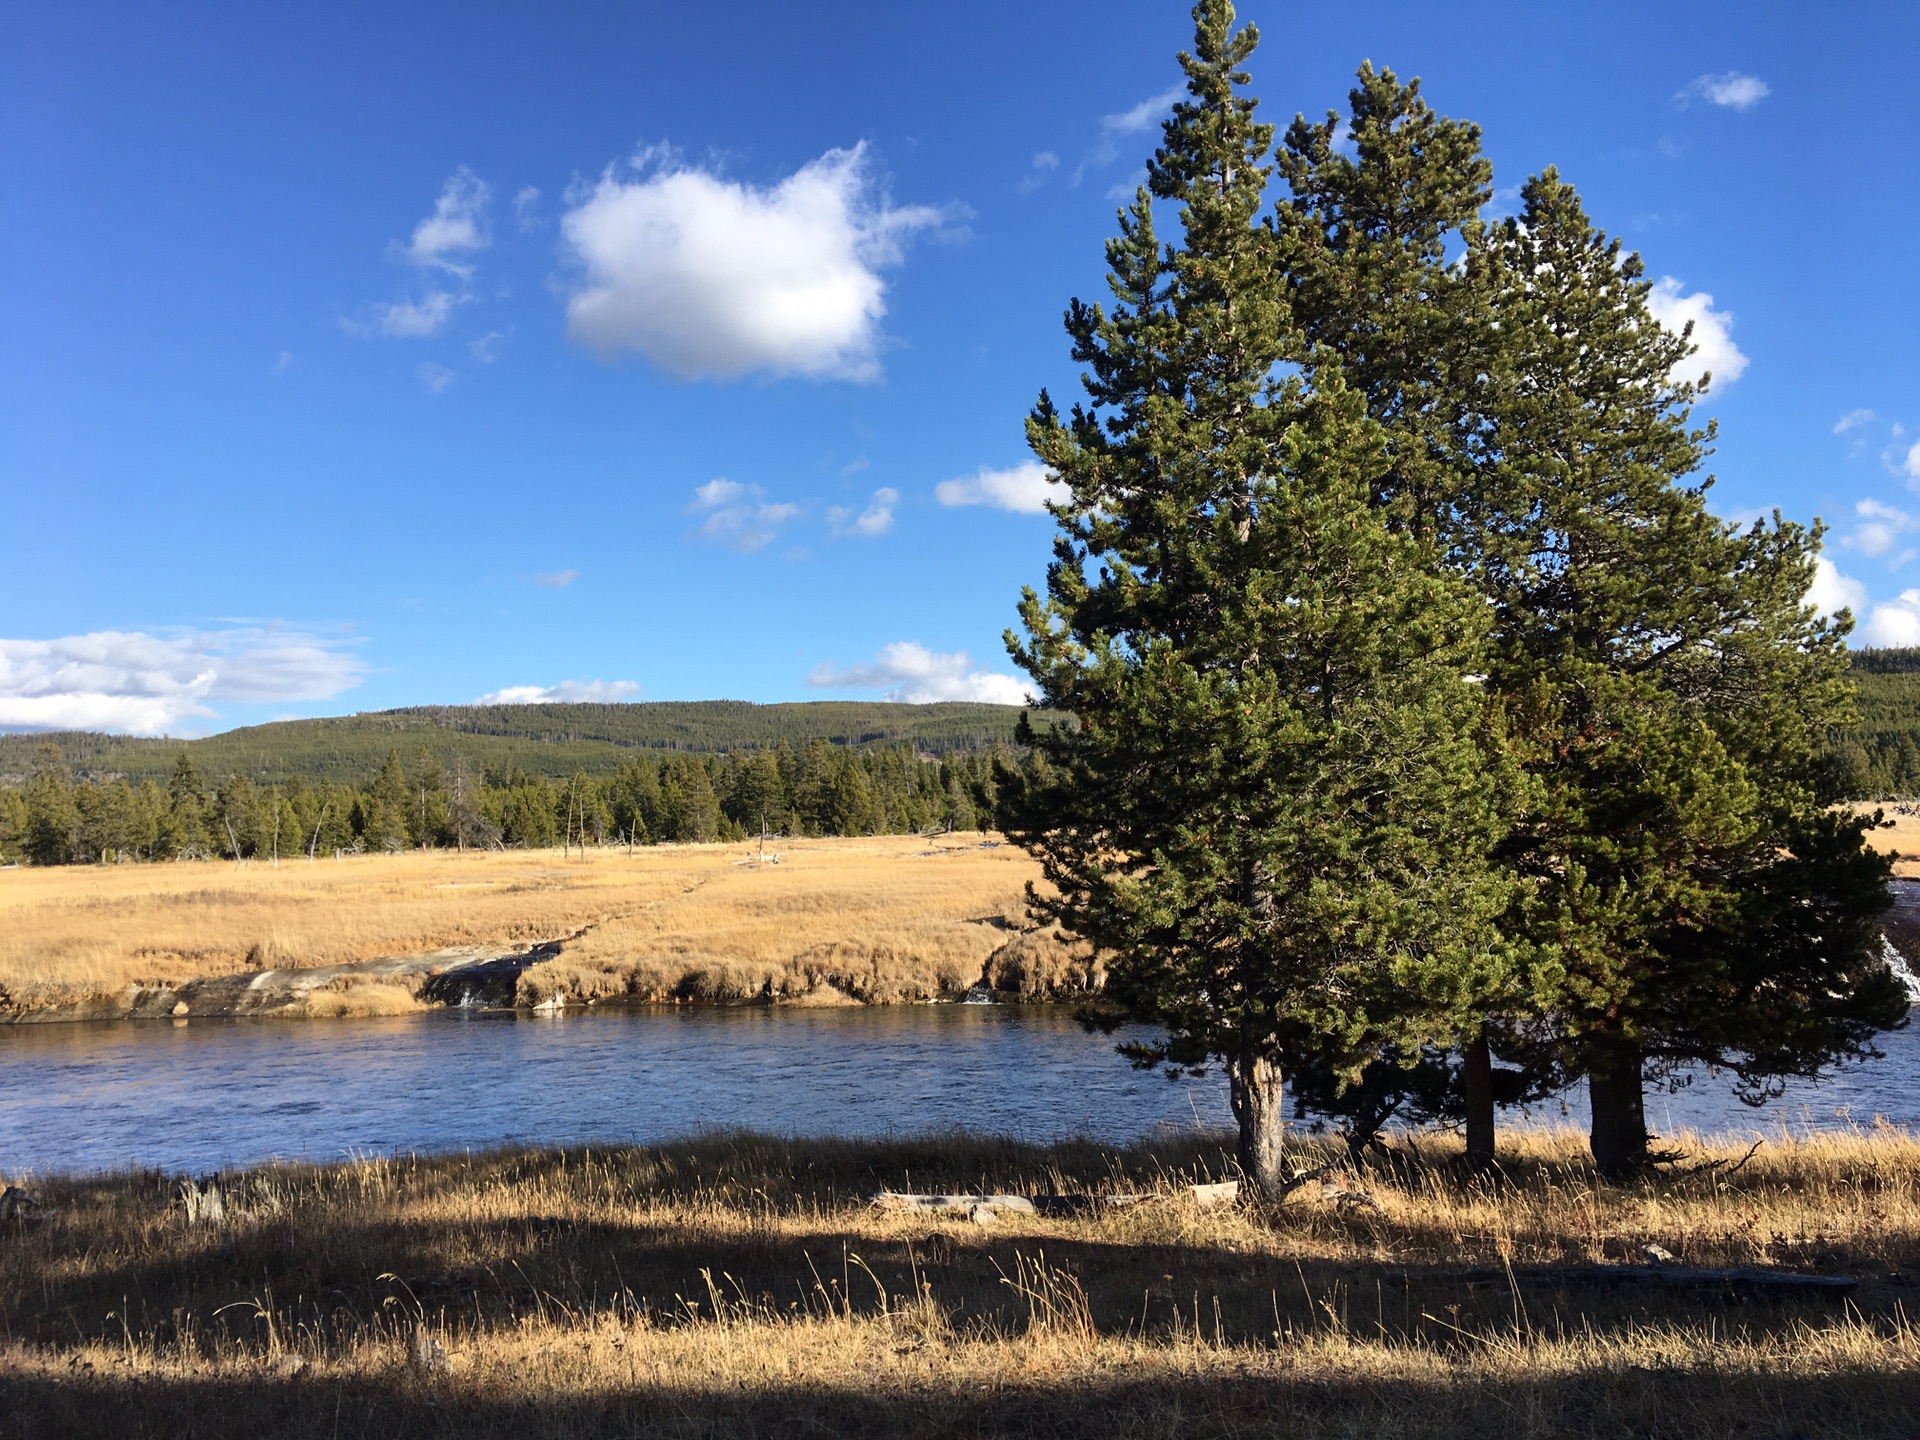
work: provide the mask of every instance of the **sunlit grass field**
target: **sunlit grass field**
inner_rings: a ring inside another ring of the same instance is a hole
[[[1885,1129],[1768,1141],[1756,1154],[1692,1142],[1687,1166],[1624,1188],[1596,1185],[1577,1135],[1539,1132],[1509,1138],[1503,1175],[1464,1177],[1453,1142],[1424,1139],[1330,1190],[1309,1185],[1274,1224],[1195,1205],[1180,1183],[1229,1173],[1220,1143],[1195,1137],[1114,1150],[1080,1142],[1044,1147],[976,1137],[864,1143],[718,1136],[638,1149],[539,1151],[262,1168],[226,1179],[226,1215],[190,1222],[176,1182],[156,1174],[32,1182],[44,1209],[0,1229],[0,1433],[235,1436],[642,1435],[1649,1437],[1911,1436],[1920,1430],[1920,1338],[1910,1320],[1920,1266],[1920,1143]],[[887,1215],[865,1203],[874,1189],[1154,1194],[1147,1203],[1059,1218]],[[1587,1268],[1639,1261],[1653,1244],[1685,1266],[1807,1270],[1857,1279],[1851,1295],[1772,1298],[1734,1288],[1595,1283]],[[1306,1141],[1302,1165],[1328,1157]]]
[[[426,852],[339,860],[26,868],[0,871],[0,988],[15,1011],[111,996],[128,988],[269,969],[335,965],[448,949],[566,939],[562,953],[523,975],[521,1001],[779,999],[897,1001],[965,990],[992,964],[993,983],[1016,993],[1084,983],[1090,972],[1057,937],[1026,933],[1025,887],[1039,869],[1022,851],[972,835],[777,842],[778,863],[761,864],[758,844],[524,852]],[[313,1013],[390,1013],[413,1004],[417,982],[330,989]]]

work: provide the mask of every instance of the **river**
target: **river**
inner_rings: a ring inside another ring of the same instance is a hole
[[[357,1153],[440,1152],[504,1144],[653,1141],[703,1130],[740,1127],[800,1135],[880,1135],[963,1129],[1043,1140],[1079,1135],[1121,1141],[1170,1130],[1229,1127],[1223,1080],[1175,1081],[1133,1069],[1113,1053],[1111,1038],[1086,1033],[1058,1008],[945,1005],[815,1010],[742,1008],[578,1012],[556,1016],[439,1012],[389,1019],[139,1021],[0,1026],[0,1177],[138,1166],[193,1173],[274,1158],[330,1160]],[[1920,1034],[1908,1029],[1882,1037],[1886,1057],[1752,1111],[1732,1099],[1726,1080],[1702,1075],[1680,1092],[1649,1091],[1649,1122],[1661,1133],[1745,1134],[1873,1120],[1920,1127]],[[1578,1094],[1533,1108],[1537,1121],[1580,1124],[1585,1118]]]

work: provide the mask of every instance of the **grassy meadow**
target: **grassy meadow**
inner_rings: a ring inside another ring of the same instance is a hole
[[[31,1014],[148,987],[253,971],[356,964],[393,956],[564,939],[561,953],[521,975],[519,1002],[789,999],[809,1003],[902,1001],[962,991],[986,977],[999,989],[1036,996],[1082,988],[1092,971],[1058,936],[1025,933],[1024,887],[1039,871],[1021,851],[971,835],[778,841],[779,863],[761,865],[757,845],[670,846],[574,851],[414,852],[337,860],[23,868],[0,872],[0,1013]],[[315,994],[307,1014],[397,1013],[415,1005],[423,972],[405,977],[347,977]]]
[[[861,1143],[714,1136],[659,1146],[278,1166],[227,1176],[224,1217],[190,1222],[176,1182],[155,1173],[31,1183],[41,1208],[0,1228],[0,1435],[381,1436],[978,1436],[1829,1437],[1910,1436],[1920,1429],[1920,1336],[1910,1318],[1920,1266],[1920,1143],[1899,1131],[1870,1131],[1769,1141],[1754,1154],[1695,1143],[1691,1166],[1622,1188],[1595,1184],[1579,1136],[1541,1131],[1511,1138],[1502,1176],[1465,1178],[1447,1140],[1413,1142],[1339,1186],[1306,1189],[1273,1224],[1194,1204],[1179,1183],[1229,1173],[1226,1151],[1201,1137],[1114,1150],[1080,1142],[1046,1147],[970,1137]],[[1576,1268],[1638,1260],[1652,1244],[1689,1266],[1788,1267],[1856,1277],[1852,1295],[1772,1299],[1728,1290],[1594,1284]],[[869,1191],[898,1187],[1076,1194],[1154,1191],[1151,1202],[1059,1218],[887,1214],[866,1204]]]

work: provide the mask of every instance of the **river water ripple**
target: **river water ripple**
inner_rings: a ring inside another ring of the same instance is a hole
[[[1223,1080],[1173,1081],[1134,1070],[1060,1008],[943,1005],[822,1010],[708,1009],[579,1012],[560,1016],[434,1012],[409,1017],[334,1021],[212,1020],[25,1025],[0,1028],[0,1176],[136,1167],[197,1172],[273,1158],[329,1160],[356,1153],[439,1152],[511,1143],[649,1142],[709,1129],[744,1127],[781,1134],[868,1136],[962,1129],[1044,1140],[1080,1135],[1118,1142],[1166,1131],[1230,1126]],[[1908,1029],[1882,1037],[1886,1057],[1752,1111],[1732,1099],[1726,1079],[1700,1075],[1686,1090],[1649,1092],[1648,1119],[1657,1131],[1745,1134],[1886,1119],[1920,1128],[1920,1034]],[[1579,1094],[1533,1108],[1539,1121],[1583,1124]]]

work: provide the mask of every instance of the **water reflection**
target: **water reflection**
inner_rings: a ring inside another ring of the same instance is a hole
[[[982,1006],[925,1006],[810,1011],[747,1009],[577,1013],[561,1017],[437,1014],[337,1022],[213,1021],[16,1026],[0,1029],[0,1172],[96,1169],[136,1165],[198,1171],[276,1157],[330,1159],[354,1152],[445,1151],[517,1140],[556,1143],[650,1141],[705,1128],[743,1127],[804,1135],[880,1135],[962,1127],[1042,1139],[1079,1135],[1124,1141],[1164,1127],[1224,1129],[1230,1122],[1221,1080],[1174,1082],[1129,1068],[1104,1036],[1088,1035],[1059,1009]],[[1649,1119],[1659,1130],[1768,1131],[1780,1122],[1834,1124],[1837,1111],[1920,1126],[1920,1037],[1906,1031],[1883,1037],[1887,1058],[1819,1086],[1800,1085],[1763,1111],[1739,1106],[1724,1079],[1704,1077],[1680,1093],[1649,1095]],[[1560,1104],[1535,1107],[1537,1119],[1561,1121]],[[1576,1094],[1564,1118],[1584,1120]]]

